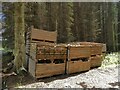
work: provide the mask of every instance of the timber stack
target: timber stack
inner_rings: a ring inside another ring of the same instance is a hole
[[[26,52],[28,64],[28,69],[31,75],[36,78],[40,78],[52,76],[62,74],[69,74],[78,72],[87,71],[91,69],[89,68],[97,67],[101,65],[103,58],[106,52],[106,44],[91,42],[75,42],[64,44],[57,44],[56,41],[57,36],[57,32],[53,32],[37,29],[36,29],[32,27],[27,34],[26,43]]]

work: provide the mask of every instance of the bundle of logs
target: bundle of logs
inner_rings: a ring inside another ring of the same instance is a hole
[[[75,42],[64,44],[58,44],[45,41],[43,42],[39,41],[35,42],[31,41],[33,40],[31,39],[29,51],[28,55],[29,57],[29,71],[33,77],[34,76],[36,78],[40,78],[47,77],[60,74],[69,74],[79,72],[86,71],[90,70],[90,68],[101,66],[102,61],[105,53],[106,51],[106,45],[101,43],[89,42]]]

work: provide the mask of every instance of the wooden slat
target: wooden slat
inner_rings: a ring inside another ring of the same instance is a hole
[[[74,47],[70,47],[69,50],[69,59],[75,58],[86,57],[90,57],[90,46],[86,46],[80,45],[82,46]]]
[[[91,55],[95,55],[102,54],[102,49],[103,45],[101,43],[89,42],[80,42],[81,45],[91,45],[91,49],[90,52],[91,50]]]
[[[90,69],[90,61],[84,61],[86,62],[80,61],[68,61],[67,64],[68,65],[67,68],[67,74],[76,73],[77,72],[86,71]]]
[[[51,76],[60,74],[64,74],[65,72],[65,63],[60,64],[56,64],[53,63],[49,64],[37,64],[36,67],[36,78],[41,78]]]
[[[91,55],[95,55],[102,54],[102,46],[94,45],[92,45],[91,50]]]
[[[99,55],[91,57],[90,61],[91,63],[91,67],[94,67],[101,66],[102,62],[103,58],[102,60],[102,55]]]
[[[56,42],[57,34],[56,32],[52,32],[38,29],[32,29],[31,32],[31,39],[36,39],[36,41],[39,40],[44,40]]]

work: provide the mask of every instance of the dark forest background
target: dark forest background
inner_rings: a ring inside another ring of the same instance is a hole
[[[57,31],[57,43],[63,43],[81,41],[85,41],[96,42],[105,43],[107,46],[107,50],[108,52],[112,52],[120,50],[120,6],[120,2],[84,2],[86,3],[82,2],[51,2],[53,3],[47,2],[31,2],[33,3],[27,2],[29,3],[25,3],[25,18],[25,27],[26,33],[32,25],[33,26],[36,28],[41,29],[43,29],[49,31]],[[6,49],[13,50],[14,46],[14,11],[15,9],[13,3],[2,3],[3,21],[3,29],[4,31],[2,35],[3,37],[3,47]]]

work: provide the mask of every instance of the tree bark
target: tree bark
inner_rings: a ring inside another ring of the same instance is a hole
[[[14,53],[15,57],[14,62],[15,70],[18,72],[19,71],[22,66],[23,68],[23,66],[25,62],[25,34],[24,19],[24,3],[20,2],[16,2],[18,3],[14,3],[15,7],[14,17],[15,21],[14,32],[15,30],[14,36],[15,34],[15,40]]]

